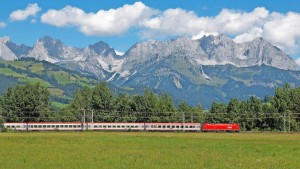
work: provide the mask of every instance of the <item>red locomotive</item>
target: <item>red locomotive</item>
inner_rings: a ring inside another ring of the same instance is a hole
[[[226,123],[220,124],[204,123],[202,127],[202,131],[205,132],[209,131],[213,131],[220,132],[218,131],[231,132],[238,132],[240,131],[240,127],[239,124],[235,123],[231,124],[224,124]]]

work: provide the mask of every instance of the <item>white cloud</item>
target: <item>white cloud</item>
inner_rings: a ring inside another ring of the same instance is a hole
[[[219,34],[216,32],[206,33],[208,32],[201,31],[199,34],[192,36],[193,41],[194,40],[202,38],[204,36],[214,35],[215,36]]]
[[[4,22],[0,22],[0,28],[4,28],[6,25]]]
[[[299,67],[300,65],[300,58],[296,59],[295,63],[296,62]]]
[[[223,9],[217,16],[213,17],[201,17],[197,16],[194,12],[190,11],[186,11],[180,8],[174,9],[169,9],[163,12],[159,15],[153,18],[149,18],[143,22],[143,25],[147,30],[143,33],[149,36],[157,34],[180,35],[187,35],[194,36],[202,32],[217,32],[235,36],[245,32],[250,31],[254,28],[262,26],[264,22],[268,17],[269,13],[266,9],[262,7],[258,7],[249,13],[246,12]]]
[[[210,29],[218,30],[223,33],[231,35],[238,35],[247,32],[251,31],[252,29],[257,27],[261,27],[268,18],[269,14],[269,11],[262,7],[257,7],[259,8],[255,8],[252,12],[247,13],[247,12],[240,11],[236,11],[225,9],[222,10],[216,17],[211,20],[211,25],[208,25],[212,28]]]
[[[39,4],[35,3],[33,4],[28,4],[28,5],[25,10],[20,10],[20,9],[15,11],[10,14],[10,20],[13,21],[21,21],[26,19],[30,16],[35,16],[40,10],[41,12],[41,8],[37,5]]]
[[[263,30],[261,28],[255,27],[257,28],[252,28],[254,29],[249,32],[245,33],[244,33],[235,37],[233,40],[237,43],[248,42],[246,41],[251,41],[258,37],[261,37],[262,35]]]
[[[298,13],[290,12],[286,14],[274,13],[272,13],[271,18],[269,21],[264,24],[263,30],[263,37],[273,43],[286,50],[291,51],[288,53],[296,53],[299,48],[300,40],[300,30],[299,32],[300,24],[300,14]]]
[[[82,32],[87,35],[118,35],[126,32],[130,28],[138,25],[138,23],[156,13],[156,11],[146,6],[141,2],[137,2],[132,5],[125,5],[122,7],[115,9],[111,9],[106,11],[100,10],[96,13],[85,13],[82,9],[70,6],[66,6],[66,7],[60,10],[50,10],[43,14],[40,20],[45,23],[59,27],[71,26],[75,26]]]
[[[213,34],[220,33],[233,37],[234,41],[239,43],[252,40],[258,37],[262,37],[272,44],[282,48],[286,53],[292,54],[299,52],[300,46],[300,13],[291,12],[284,14],[273,12],[271,13],[263,7],[258,7],[249,12],[224,9],[217,15],[213,17],[197,16],[194,12],[181,9],[169,9],[154,17],[145,20],[141,23],[145,30],[142,30],[144,37],[149,38],[147,37],[153,38],[153,36],[166,36],[170,35],[181,36],[191,36],[193,40],[199,38],[206,34],[213,33]]]
[[[198,34],[201,30],[205,30],[205,32],[210,32],[205,29],[210,19],[205,17],[199,18],[194,12],[190,11],[186,11],[182,9],[178,8],[176,9],[169,9],[163,12],[157,16],[143,21],[141,24],[142,28],[143,27],[147,29],[142,33],[144,37],[158,36],[175,35],[194,35]]]
[[[235,42],[241,43],[246,41],[250,41],[258,37],[262,37],[272,44],[281,48],[289,54],[299,53],[300,47],[300,13],[291,12],[283,13],[269,12],[265,7],[258,7],[250,11],[244,11],[225,9],[215,16],[198,16],[195,12],[186,10],[179,8],[161,11],[151,8],[141,2],[137,2],[131,5],[125,5],[122,7],[105,11],[100,9],[97,13],[87,13],[79,8],[68,6],[59,10],[50,9],[40,17],[42,22],[59,27],[63,27],[72,26],[87,35],[118,35],[126,33],[130,28],[137,28],[142,38],[146,38],[150,39],[171,36],[189,36],[193,39],[197,39],[205,35],[222,33],[233,38]]]

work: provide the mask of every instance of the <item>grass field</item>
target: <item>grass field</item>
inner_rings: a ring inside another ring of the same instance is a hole
[[[34,84],[39,82],[40,84],[41,85],[45,87],[50,87],[52,86],[49,82],[39,78],[32,78],[28,77],[26,78],[20,78],[19,81],[22,82],[33,84]]]
[[[146,169],[151,168],[171,169],[178,168],[195,168],[199,169],[204,168],[252,168],[289,168],[293,169],[300,168],[300,134],[248,133],[173,133],[137,132],[33,132],[31,133],[0,133],[0,168],[23,168],[47,168],[51,169],[58,168],[82,168],[86,169],[91,168],[130,168]]]

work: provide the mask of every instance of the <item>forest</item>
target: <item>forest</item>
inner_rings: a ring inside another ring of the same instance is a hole
[[[288,84],[281,88],[276,88],[273,96],[267,96],[263,99],[252,96],[247,100],[238,100],[234,98],[227,103],[221,103],[213,102],[209,110],[203,110],[200,103],[196,106],[191,106],[182,101],[176,106],[173,100],[166,92],[159,95],[148,89],[145,90],[143,95],[114,94],[109,87],[107,83],[102,82],[93,88],[89,87],[85,87],[75,92],[74,98],[67,107],[60,109],[54,109],[49,100],[50,94],[46,87],[44,87],[38,83],[34,84],[17,85],[16,87],[9,87],[7,91],[0,97],[0,123],[7,122],[46,122],[53,121],[68,122],[75,121],[98,122],[198,122],[203,123],[207,122],[212,123],[239,123],[243,131],[300,131],[300,87],[292,87]]]

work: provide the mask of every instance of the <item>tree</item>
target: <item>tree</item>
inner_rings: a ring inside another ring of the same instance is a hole
[[[289,114],[291,121],[291,127],[292,131],[299,131],[300,129],[300,113],[299,115],[300,111],[300,87],[296,87],[298,88],[293,89],[291,93],[291,114]]]
[[[75,92],[73,101],[71,102],[69,107],[72,109],[76,110],[91,109],[92,103],[92,90],[90,88],[86,87],[85,87],[81,90],[76,90]]]
[[[146,111],[147,112],[158,112],[159,102],[159,98],[157,94],[156,94],[152,91],[148,89],[146,89],[144,93],[144,98],[146,106],[145,105]]]
[[[181,101],[180,103],[179,101],[178,107],[178,111],[183,112],[189,111],[188,110],[188,106],[186,102]]]
[[[261,128],[264,122],[264,115],[262,109],[262,101],[259,99],[253,96],[251,96],[249,100],[247,102],[248,106],[248,110],[250,114],[250,116],[248,122],[249,122],[248,124],[250,129]]]
[[[228,120],[230,123],[234,123],[238,122],[239,118],[238,120],[238,115],[240,107],[239,106],[239,102],[238,100],[234,98],[233,100],[232,98],[228,104],[227,109],[227,116]]]
[[[249,113],[248,108],[247,102],[245,101],[241,101],[239,107],[239,114],[240,118],[239,123],[241,127],[242,130],[251,130],[251,129],[248,124],[250,120],[249,118],[251,117],[251,113]]]
[[[289,110],[291,103],[290,97],[291,93],[291,88],[289,84],[286,84],[283,89],[282,89],[278,87],[275,91],[275,95],[272,102],[273,106],[277,109],[279,113],[284,113]]]
[[[132,111],[135,112],[135,116],[137,117],[137,122],[145,122],[145,118],[144,118],[146,110],[146,103],[144,97],[139,95],[135,95],[131,97],[131,99],[130,106]]]
[[[172,99],[167,93],[164,93],[160,96],[159,101],[159,110],[162,112],[174,112],[175,110],[175,108],[174,103]]]
[[[131,100],[130,97],[124,94],[119,94],[115,101],[115,108],[117,111],[118,112],[122,113],[126,112],[130,112],[131,111],[131,107],[130,104]]]
[[[230,119],[226,118],[227,106],[223,103],[219,103],[213,102],[211,106],[210,112],[210,116],[208,116],[208,122],[219,123],[224,123],[224,122],[228,123]]]
[[[19,85],[14,88],[8,88],[7,92],[5,92],[2,99],[1,106],[3,111],[2,115],[5,117],[8,122],[19,122],[42,121],[48,121],[49,111],[50,110],[49,95],[50,95],[47,89],[38,83],[34,84]]]
[[[113,110],[114,97],[112,92],[109,88],[108,84],[104,82],[102,82],[96,86],[93,90],[92,95],[92,108],[96,110],[105,111],[109,111]]]
[[[264,130],[282,130],[283,119],[282,118],[278,113],[277,110],[272,104],[268,103],[269,104],[264,104],[262,108],[265,115],[265,125],[264,125],[260,127]]]
[[[295,113],[300,113],[300,87],[293,89],[291,93],[291,100],[290,98],[291,102],[291,111]]]
[[[82,90],[76,90],[75,92],[73,101],[71,102],[67,108],[63,109],[60,113],[61,116],[60,117],[58,116],[59,121],[80,121],[82,118],[83,111],[92,109],[92,92],[94,92],[90,88],[85,86]]]

